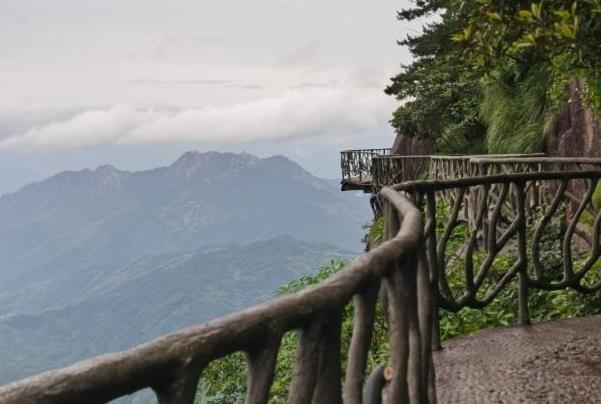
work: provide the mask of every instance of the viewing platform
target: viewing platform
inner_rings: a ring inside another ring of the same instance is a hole
[[[340,161],[342,173],[341,187],[342,191],[356,190],[360,190],[364,192],[372,192],[372,162],[375,157],[385,156],[390,153],[391,148],[383,148],[377,149],[347,150],[340,152]]]

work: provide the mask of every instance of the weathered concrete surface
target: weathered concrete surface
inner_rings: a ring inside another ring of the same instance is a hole
[[[444,345],[444,350],[435,354],[439,403],[601,403],[601,316],[542,323],[527,327],[511,327],[486,329],[467,336],[447,341]]]

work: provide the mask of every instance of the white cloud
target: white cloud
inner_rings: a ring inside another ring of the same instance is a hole
[[[222,144],[268,139],[299,138],[310,136],[337,136],[374,134],[387,129],[387,121],[395,102],[368,88],[321,88],[291,89],[279,95],[226,106],[209,106],[184,108],[176,110],[139,108],[129,105],[117,105],[103,109],[93,109],[78,113],[68,118],[38,126],[0,140],[0,150],[53,150],[87,148],[117,144],[176,142],[204,142]]]

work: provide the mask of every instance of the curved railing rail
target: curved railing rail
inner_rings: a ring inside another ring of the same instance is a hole
[[[360,403],[375,315],[377,295],[382,292],[387,298],[387,314],[390,339],[388,371],[392,377],[386,388],[386,403],[432,403],[436,401],[431,344],[432,319],[429,280],[422,247],[423,226],[420,213],[408,199],[393,190],[384,190],[382,194],[386,216],[385,241],[378,247],[360,257],[344,270],[313,288],[198,326],[174,333],[127,351],[103,356],[76,364],[65,369],[47,372],[0,388],[0,402],[7,404],[38,403],[102,403],[149,387],[155,392],[160,403],[192,403],[202,370],[212,361],[235,352],[245,351],[248,365],[246,403],[267,403],[281,338],[289,330],[300,330],[300,338],[288,399],[289,403],[342,403]],[[341,325],[344,308],[353,300],[354,324],[343,388],[340,350]]]
[[[528,289],[554,290],[568,288],[587,293],[601,289],[601,267],[598,263],[600,258],[601,206],[593,197],[601,175],[601,170],[593,171],[537,172],[466,178],[442,181],[436,180],[411,182],[394,186],[394,190],[408,192],[425,211],[425,241],[432,282],[437,285],[433,294],[440,308],[457,311],[465,307],[482,308],[494,300],[505,286],[516,279],[518,286],[517,305],[519,309],[518,320],[520,324],[528,324]],[[585,191],[578,201],[568,191],[573,183],[585,183]],[[528,195],[528,189],[532,189],[534,182],[541,189],[539,200],[534,205]],[[511,267],[500,274],[499,258],[512,263]],[[458,196],[449,204],[446,195],[450,190]],[[449,277],[461,280],[462,287],[452,286]],[[457,235],[463,227],[464,240],[457,245]],[[507,209],[508,200],[515,209]]]

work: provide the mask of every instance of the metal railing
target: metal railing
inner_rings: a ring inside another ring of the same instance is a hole
[[[372,164],[372,160],[374,157],[388,155],[390,152],[390,148],[381,148],[379,149],[371,149],[351,150],[341,151],[341,163],[342,181],[349,181],[353,180],[361,182],[363,180],[371,178]]]
[[[160,403],[192,403],[202,371],[210,362],[236,352],[245,352],[247,359],[247,380],[246,403],[266,403],[274,376],[276,361],[282,336],[290,330],[300,330],[300,337],[287,400],[292,403],[360,403],[375,315],[378,293],[387,296],[388,330],[390,337],[388,369],[393,376],[386,388],[386,403],[432,403],[436,401],[430,339],[432,327],[430,286],[422,248],[423,226],[419,210],[400,193],[388,189],[381,192],[386,216],[385,242],[357,259],[344,270],[314,287],[202,325],[171,334],[133,349],[88,360],[64,369],[48,372],[0,388],[0,402],[7,404],[38,403],[96,403],[105,402],[149,387],[154,391]],[[354,323],[343,387],[340,349],[341,327],[344,310],[349,303],[353,305]]]

